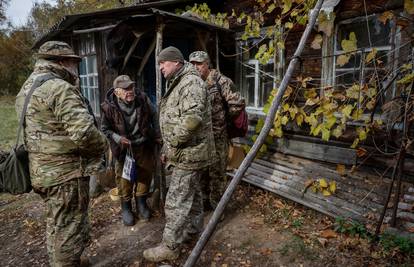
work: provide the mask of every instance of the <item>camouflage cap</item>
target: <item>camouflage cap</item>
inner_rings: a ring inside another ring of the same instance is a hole
[[[67,43],[59,41],[48,41],[41,45],[38,51],[39,52],[34,55],[38,58],[48,59],[59,58],[68,58],[78,60],[80,61],[81,59],[82,58],[77,55],[76,55],[72,48]]]
[[[201,63],[206,61],[209,62],[210,62],[210,59],[208,53],[204,51],[195,51],[190,54],[189,59],[190,62],[197,62]]]
[[[116,88],[120,88],[125,89],[134,84],[135,84],[135,82],[131,80],[129,76],[127,75],[121,75],[116,78],[115,79],[113,83],[113,87]]]

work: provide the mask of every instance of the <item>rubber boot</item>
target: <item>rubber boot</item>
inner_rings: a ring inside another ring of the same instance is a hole
[[[150,211],[148,207],[146,201],[147,197],[146,195],[144,196],[140,196],[135,198],[136,200],[136,205],[138,213],[140,219],[144,221],[148,221],[150,217]]]
[[[132,211],[131,201],[121,201],[122,215],[123,224],[126,226],[132,226],[135,224],[134,219],[134,217]]]

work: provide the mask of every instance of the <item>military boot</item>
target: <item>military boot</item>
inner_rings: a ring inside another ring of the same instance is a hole
[[[166,260],[176,260],[179,256],[179,249],[177,248],[173,250],[168,247],[164,244],[161,243],[161,244],[156,247],[144,250],[143,255],[146,260],[154,262],[160,262]]]
[[[144,196],[140,196],[135,198],[136,202],[136,208],[140,219],[144,221],[148,221],[150,217],[150,213],[149,206],[148,208],[146,201],[147,197],[145,194]]]
[[[122,215],[123,224],[126,226],[132,226],[135,224],[134,217],[132,212],[132,208],[131,201],[121,201]]]

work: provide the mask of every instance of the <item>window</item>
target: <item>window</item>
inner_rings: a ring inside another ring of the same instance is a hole
[[[277,79],[281,73],[278,71],[275,76],[274,69],[274,60],[272,59],[266,64],[260,64],[259,60],[255,59],[255,56],[261,43],[266,42],[264,39],[250,39],[245,41],[240,39],[237,41],[238,59],[237,71],[238,77],[238,85],[241,95],[245,98],[248,112],[263,114],[263,108],[272,90],[276,87]],[[278,63],[278,70],[280,69],[281,62]],[[280,56],[281,52],[279,52]]]
[[[80,55],[82,58],[80,65],[80,85],[82,93],[89,102],[92,109],[95,115],[99,116],[100,112],[100,107],[99,109],[100,102],[98,82],[97,60],[94,41],[93,34],[82,34],[80,40]]]
[[[390,23],[384,24],[378,20],[377,15],[372,15],[368,17],[369,35],[368,33],[366,18],[362,17],[338,23],[334,47],[335,62],[334,67],[334,81],[336,89],[346,89],[356,83],[364,82],[368,82],[375,70],[373,60],[368,64],[365,63],[365,57],[374,47],[377,51],[376,56],[377,60],[376,65],[379,77],[384,77],[389,60],[389,56],[391,48],[391,30]],[[341,46],[341,41],[349,38],[351,32],[355,33],[357,41],[357,46],[358,50],[355,55],[351,56],[349,62],[342,66],[337,66],[336,61],[338,56],[344,53]],[[368,35],[371,39],[372,47],[370,45],[369,39]]]

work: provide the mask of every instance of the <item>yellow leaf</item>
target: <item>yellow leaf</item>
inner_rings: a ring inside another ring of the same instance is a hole
[[[319,101],[319,97],[313,99],[309,98],[308,98],[305,104],[306,105],[312,106],[318,103],[319,103],[320,99]]]
[[[283,106],[283,111],[286,112],[289,110],[290,106],[288,103],[285,103]]]
[[[312,192],[315,193],[319,190],[318,189],[316,185],[314,183],[311,187]]]
[[[320,31],[324,32],[327,36],[331,36],[333,28],[334,28],[335,13],[333,12],[328,13],[324,11],[321,11],[318,17],[318,31]]]
[[[394,14],[390,11],[385,11],[385,12],[380,15],[382,16],[379,16],[378,20],[382,22],[384,24],[386,24],[388,20],[392,20],[394,18]]]
[[[342,49],[346,52],[353,52],[357,50],[357,41],[356,36],[354,32],[351,32],[349,35],[349,39],[344,39],[341,41],[341,45]]]
[[[295,117],[298,112],[298,110],[296,106],[291,106],[293,107],[289,108],[290,117],[293,119],[295,119]]]
[[[366,93],[369,98],[373,98],[376,94],[377,93],[377,89],[374,87],[369,87]]]
[[[327,141],[329,140],[330,136],[330,130],[326,128],[323,128],[321,129],[322,133],[322,140]]]
[[[404,9],[408,14],[413,15],[414,13],[414,1],[412,0],[405,0],[404,3]]]
[[[289,85],[286,89],[286,91],[284,93],[283,98],[286,98],[290,96],[293,91],[293,88],[290,86]]]
[[[330,196],[331,194],[332,193],[328,190],[323,190],[322,192],[323,196]]]
[[[314,126],[313,130],[311,126],[311,133],[312,131],[314,136],[320,135],[319,134],[322,128],[322,124],[319,124],[319,125],[315,127]]]
[[[345,174],[345,166],[342,164],[337,164],[336,170],[338,174],[340,174],[342,176],[346,175]]]
[[[343,116],[350,118],[350,115],[354,107],[352,106],[354,105],[346,105],[343,109],[342,107],[341,113],[342,111]]]
[[[335,193],[337,188],[336,183],[335,181],[331,181],[329,184],[329,190],[331,193]]]
[[[267,10],[266,13],[271,13],[276,7],[277,6],[273,3],[269,5]]]
[[[312,48],[318,50],[316,49],[321,49],[321,45],[323,40],[322,36],[320,34],[316,34],[318,35],[315,35],[314,39],[311,44],[311,46]]]
[[[327,188],[328,186],[328,185],[327,181],[323,178],[322,178],[320,179],[319,180],[319,186],[323,188]]]
[[[284,2],[283,11],[282,9],[282,14],[285,14],[286,13],[291,9],[292,5],[292,1],[290,0],[285,0]]]
[[[276,129],[275,127],[275,136],[279,137],[280,139],[283,135],[283,132],[281,127],[277,127]]]
[[[375,48],[373,48],[371,52],[367,54],[366,59],[365,58],[366,63],[368,63],[374,59],[377,53],[377,49]]]
[[[363,113],[363,110],[361,109],[358,109],[354,110],[354,111],[352,115],[352,118],[355,120],[359,120],[361,117]]]
[[[304,118],[302,114],[298,114],[296,117],[296,122],[298,126],[301,126],[303,122]]]
[[[348,63],[350,59],[350,55],[346,54],[342,54],[344,55],[339,55],[336,59],[336,65],[340,66],[341,67]]]
[[[342,128],[339,124],[332,132],[332,135],[336,137],[337,138],[338,138],[342,135],[343,131],[343,126]]]
[[[294,25],[292,22],[286,22],[285,24],[285,28],[290,29],[292,29]]]
[[[304,97],[308,99],[312,99],[316,98],[317,94],[315,89],[313,88],[314,89],[305,90],[304,95]]]
[[[354,139],[353,144],[352,143],[351,148],[356,148],[359,143],[359,138],[355,138],[357,139]]]
[[[334,115],[330,116],[329,116],[326,121],[326,123],[325,121],[326,127],[327,129],[331,129],[334,124],[336,123],[337,119]]]
[[[359,140],[361,141],[366,140],[367,136],[367,134],[365,130],[360,130],[359,133]]]
[[[346,89],[346,96],[350,98],[357,99],[359,99],[361,96],[361,92],[360,94],[361,89],[360,85],[356,84],[353,84],[350,88]]]
[[[286,115],[282,117],[281,121],[282,125],[286,125],[289,120],[289,119]]]

